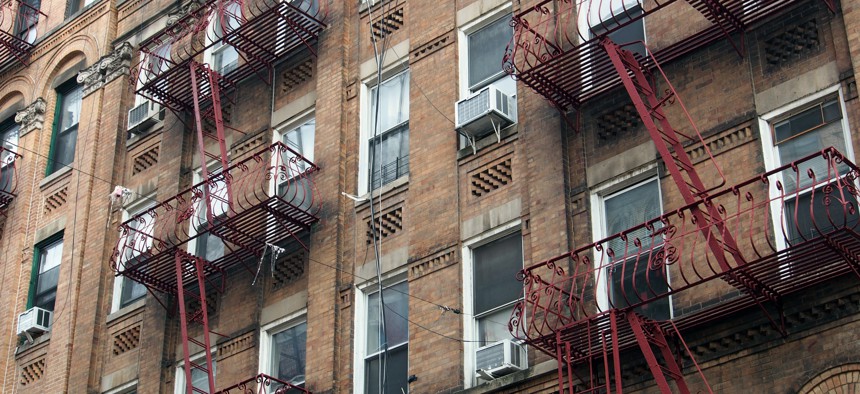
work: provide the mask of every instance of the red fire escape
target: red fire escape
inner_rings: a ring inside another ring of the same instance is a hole
[[[13,151],[7,149],[0,146],[0,216],[6,217],[6,209],[12,202],[17,195],[18,177],[17,168],[17,164],[22,158],[22,156]]]
[[[3,0],[0,4],[0,70],[14,63],[18,63],[27,66],[29,62],[29,57],[37,37],[37,27],[40,17],[48,17],[39,8],[40,0]]]
[[[318,219],[320,203],[312,175],[319,167],[282,143],[275,143],[236,163],[229,162],[222,103],[241,81],[254,75],[270,83],[276,62],[305,49],[315,56],[315,42],[325,26],[326,2],[314,0],[273,1],[267,0],[210,0],[141,44],[141,60],[131,75],[137,93],[175,112],[181,118],[184,112],[193,116],[198,146],[202,181],[123,223],[119,242],[111,263],[118,274],[144,284],[153,294],[162,293],[176,297],[182,341],[187,392],[216,393],[206,292],[223,292],[230,273],[243,269],[253,273],[268,247],[291,240],[307,249],[301,238]],[[260,392],[294,389],[303,392],[307,390],[262,374],[223,391]],[[224,244],[224,255],[210,260],[194,253],[189,244],[212,242],[213,238]],[[228,48],[236,55],[231,64],[211,65],[199,60],[212,61],[215,48]],[[193,388],[191,376],[194,369],[208,375],[207,390]],[[192,322],[201,325],[203,334],[200,341],[189,335],[189,326]],[[192,361],[190,344],[199,347],[204,355],[199,362]]]
[[[621,352],[639,349],[661,393],[672,393],[671,381],[680,393],[692,390],[683,371],[687,359],[700,388],[712,392],[680,332],[750,307],[759,309],[781,333],[786,334],[782,311],[784,296],[850,272],[860,276],[860,246],[857,180],[860,170],[834,149],[829,148],[730,187],[681,100],[659,65],[723,36],[732,41],[735,33],[742,35],[745,26],[792,5],[793,1],[717,3],[705,0],[688,2],[713,22],[713,26],[654,54],[641,42],[618,45],[609,38],[610,33],[673,2],[660,3],[644,11],[642,5],[612,4],[608,7],[588,0],[581,2],[544,2],[514,17],[515,35],[505,59],[507,69],[562,111],[578,108],[581,103],[621,84],[627,92],[686,205],[620,233],[524,269],[520,279],[524,282],[525,298],[515,309],[510,324],[512,334],[557,359],[560,392],[623,392]],[[712,301],[701,296],[732,295],[716,305],[663,320],[649,318],[656,304],[667,299]],[[705,185],[686,149],[690,144],[702,144],[708,163],[718,175],[712,185]],[[576,15],[586,15],[593,7],[615,10],[605,21],[593,26],[585,17],[580,28]],[[663,109],[667,106],[680,106],[683,127],[675,127]],[[609,298],[606,287],[613,280],[621,290]],[[742,37],[732,43],[742,55]],[[654,81],[666,88],[659,92]],[[632,273],[645,272],[644,279]]]

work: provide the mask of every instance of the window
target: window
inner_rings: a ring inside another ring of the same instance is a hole
[[[589,23],[591,37],[603,36],[608,31],[616,29],[606,35],[615,43],[621,45],[639,41],[645,42],[644,18],[641,17],[642,13],[642,9],[636,1],[625,1],[625,8],[614,10],[611,12],[601,13],[600,19]],[[640,55],[646,56],[645,46],[640,42],[632,45],[625,46],[625,48]],[[619,28],[617,27],[621,25],[625,25]]]
[[[511,25],[512,14],[508,13],[484,25],[484,21],[480,21],[465,34],[467,56],[463,57],[466,62],[465,68],[466,82],[469,94],[473,93],[488,85],[493,85],[509,95],[516,95],[516,82],[503,71],[503,60],[506,49],[513,36],[513,29]]]
[[[50,311],[54,311],[63,246],[62,234],[58,234],[37,245],[34,249],[34,267],[31,277],[30,295],[28,304],[28,308],[33,307],[38,307]]]
[[[368,181],[369,189],[374,190],[391,182],[409,173],[409,86],[410,76],[409,72],[405,71],[369,89],[370,103],[368,117],[369,130],[368,145],[371,167]]]
[[[357,334],[356,347],[361,355],[356,373],[356,392],[367,394],[400,394],[408,391],[408,283],[403,281],[386,287],[381,298],[376,286],[370,286],[361,295],[364,306],[356,311],[366,314],[357,320],[358,324],[365,323],[357,332],[364,331],[363,335]],[[384,390],[380,391],[383,375],[385,379]],[[382,297],[385,304],[383,319]],[[385,336],[383,332],[383,322],[384,320]]]
[[[12,164],[16,158],[15,154],[18,149],[19,125],[15,123],[13,118],[10,118],[0,124],[0,152],[0,192],[11,192],[13,186],[14,176]]]
[[[123,268],[135,265],[143,254],[149,251],[152,245],[155,220],[154,216],[144,215],[143,221],[133,221],[129,223],[130,230],[128,234],[120,235],[123,254],[120,257],[119,263]],[[121,275],[115,278],[112,305],[112,311],[116,311],[127,306],[144,297],[147,291],[144,285]],[[124,212],[123,219],[127,220],[152,208],[153,204],[148,200]]]
[[[225,218],[229,208],[229,198],[226,180],[222,177],[217,177],[218,172],[210,170],[209,177],[215,181],[201,184],[199,189],[208,191],[210,200],[208,205],[202,192],[195,208],[196,216],[192,221],[192,233],[200,235],[189,243],[190,250],[197,256],[201,257],[210,262],[217,260],[225,255],[225,244],[220,238],[208,231],[209,225],[207,212],[211,209],[213,222]],[[195,185],[203,181],[202,171],[198,169],[195,173],[194,181]]]
[[[805,104],[801,104],[785,111],[770,121],[770,126],[762,129],[768,131],[767,136],[763,136],[763,143],[769,140],[772,144],[771,168],[782,166],[831,146],[851,157],[846,130],[848,130],[843,114],[838,94],[831,94]],[[796,172],[801,175],[799,184],[793,170],[788,170],[780,176],[787,197],[784,203],[784,214],[774,214],[776,218],[783,217],[789,244],[795,244],[816,236],[820,232],[827,232],[831,223],[855,222],[859,219],[856,213],[849,218],[845,218],[845,213],[839,204],[827,204],[827,195],[824,193],[812,193],[812,179],[804,175],[811,169],[819,178],[828,173],[828,164],[822,157],[801,164]],[[839,167],[839,173],[845,173],[848,169],[843,165]],[[813,194],[817,200],[812,202]]]
[[[39,17],[39,12],[41,4],[41,0],[21,0],[18,5],[15,28],[15,35],[20,39],[30,44],[34,43],[37,37],[37,33],[36,29]]]
[[[287,177],[277,177],[277,192],[280,197],[296,205],[300,208],[306,210],[310,208],[313,202],[313,187],[310,180],[306,176],[298,179],[292,178],[310,169],[308,163],[304,160],[299,160],[293,152],[287,151],[282,159],[283,163],[289,166]],[[288,129],[280,135],[281,141],[288,147],[308,161],[313,162],[314,156],[315,121],[312,116],[310,119],[303,121],[296,127]]]
[[[273,377],[300,387],[304,387],[305,377],[307,323],[303,321],[298,323],[275,324],[273,328],[263,330],[261,352],[261,370]],[[300,391],[291,389],[284,394],[298,393]]]
[[[275,54],[282,54],[288,49],[287,44],[293,40],[287,38],[297,33],[292,24],[305,25],[308,23],[317,23],[315,22],[308,22],[309,18],[304,15],[299,15],[295,13],[291,13],[290,19],[282,17],[278,19],[276,30],[276,35]],[[307,14],[313,17],[318,17],[320,9],[319,0],[290,0],[282,2],[289,4]]]
[[[144,64],[141,69],[138,78],[136,88],[139,90],[150,81],[154,79],[159,75],[169,69],[170,65],[167,59],[170,59],[171,45],[169,41],[157,47],[145,56]],[[135,106],[140,105],[148,100],[144,97],[136,94],[135,101]]]
[[[615,260],[611,260],[606,272],[601,275],[608,282],[597,286],[605,286],[607,298],[598,300],[601,307],[605,310],[610,307],[621,308],[664,294],[668,291],[668,279],[664,264],[657,270],[649,268],[649,259],[662,247],[663,237],[653,235],[644,228],[628,234],[628,242],[615,237],[605,245],[615,253]],[[658,179],[654,178],[605,196],[599,196],[600,204],[600,231],[596,233],[598,239],[609,237],[662,215],[662,206]],[[670,303],[667,296],[639,307],[635,310],[644,316],[657,320],[665,320],[670,318]],[[638,249],[633,242],[638,238],[642,243]],[[604,253],[604,259],[609,259],[608,254]],[[594,259],[599,265],[601,259]]]
[[[195,392],[210,392],[208,376],[203,370],[191,367],[191,383],[193,388],[199,390]],[[175,378],[175,393],[180,394],[185,394],[187,378],[185,373],[184,362],[180,362],[176,369]],[[216,352],[214,348],[211,352],[212,358],[212,374],[217,386],[217,365],[215,356]],[[190,358],[192,363],[205,366],[205,354],[201,353]]]
[[[238,66],[239,56],[238,52],[235,47],[227,43],[224,39],[227,35],[239,28],[242,15],[241,10],[241,4],[236,1],[229,1],[224,7],[223,15],[219,15],[216,11],[210,24],[210,29],[214,42],[208,53],[211,58],[211,65],[214,70],[223,75],[231,72]]]
[[[47,165],[46,176],[72,163],[74,159],[76,142],[80,117],[82,94],[82,88],[71,80],[57,88],[57,98],[49,158]]]
[[[75,14],[82,9],[93,2],[95,0],[67,0],[67,4],[65,17],[67,18]]]

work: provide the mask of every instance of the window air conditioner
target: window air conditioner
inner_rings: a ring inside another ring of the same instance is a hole
[[[476,354],[476,373],[482,378],[486,380],[491,380],[518,371],[526,369],[529,366],[525,349],[521,346],[515,343],[510,339],[505,339],[477,349]]]
[[[18,319],[17,334],[26,334],[29,338],[31,333],[38,333],[50,331],[52,316],[52,312],[38,307],[33,307],[19,315]]]
[[[475,139],[482,137],[492,132],[496,133],[498,139],[500,140],[500,132],[502,128],[515,123],[516,113],[516,101],[515,97],[508,95],[491,85],[484,88],[467,98],[456,103],[455,113],[456,121],[456,130],[470,139],[474,146]]]
[[[163,112],[160,105],[150,100],[147,100],[128,111],[128,131],[132,133],[138,133],[152,126],[158,121],[163,120]]]

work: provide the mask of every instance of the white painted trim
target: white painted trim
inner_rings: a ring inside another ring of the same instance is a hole
[[[184,369],[185,363],[184,359],[180,359],[175,368],[174,389],[174,394],[185,394],[186,378]],[[216,360],[217,346],[211,346],[210,352],[212,355],[213,369],[214,374],[213,378],[216,382],[216,387],[218,387],[217,382],[217,364]],[[206,356],[204,352],[201,351],[188,358],[193,362],[195,362]]]
[[[133,216],[153,207],[154,206],[155,194],[150,194],[132,202],[123,208],[121,222],[123,223]],[[114,313],[120,310],[122,285],[123,281],[128,280],[124,276],[120,275],[115,277],[113,287],[110,313]],[[120,233],[119,237],[121,240],[122,236]],[[118,263],[122,263],[121,258]]]
[[[362,82],[360,87],[359,114],[360,125],[359,148],[359,157],[358,186],[357,195],[362,196],[369,193],[369,141],[372,135],[372,131],[370,130],[369,113],[370,108],[369,104],[370,98],[369,93],[371,89],[380,83],[376,78],[376,74]],[[400,61],[406,58],[402,57],[383,70],[381,82],[384,82],[403,73],[410,73],[409,78],[410,82],[409,87],[411,95],[411,85],[412,77],[410,68],[400,68]],[[411,119],[411,107],[409,110],[409,116]]]
[[[307,323],[307,308],[304,308],[299,311],[294,312],[261,327],[260,332],[259,370],[259,371],[274,377],[277,372],[272,369],[271,361],[272,337],[277,334],[286,330],[297,326],[303,323]],[[307,343],[306,346],[306,355],[307,353]]]
[[[121,394],[128,393],[135,389],[138,384],[138,380],[136,379],[132,381],[106,391],[102,394]]]
[[[477,339],[477,322],[474,316],[473,295],[473,283],[474,277],[472,268],[473,264],[472,249],[482,246],[514,233],[522,231],[520,218],[501,224],[492,229],[463,241],[462,254],[462,275],[463,279],[462,288],[463,321],[464,377],[464,388],[474,387],[477,383],[477,378],[475,374],[475,353],[478,348]]]
[[[506,3],[492,9],[460,26],[457,32],[458,36],[458,51],[459,55],[458,68],[458,75],[459,97],[461,100],[469,97],[472,93],[470,90],[468,79],[468,67],[469,63],[468,58],[468,36],[473,33],[505,16],[512,13],[512,8],[510,3]],[[502,78],[509,77],[506,73]],[[513,28],[511,28],[512,34],[513,37]]]
[[[355,313],[354,319],[353,344],[353,393],[358,394],[364,394],[365,358],[367,330],[367,296],[378,291],[377,283],[375,279],[354,286],[354,291],[355,299],[353,304]],[[382,276],[383,290],[393,285],[408,281],[407,274],[405,268],[387,273]]]

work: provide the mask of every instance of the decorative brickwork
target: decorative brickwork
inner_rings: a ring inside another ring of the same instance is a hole
[[[374,21],[371,24],[372,35],[380,39],[400,29],[404,23],[404,3],[401,1],[390,8],[386,8],[386,12]]]
[[[45,357],[42,357],[22,367],[20,385],[25,386],[34,383],[41,379],[44,373],[46,368],[46,364]]]
[[[391,209],[384,213],[380,214],[375,224],[376,226],[376,233],[377,239],[383,239],[396,233],[403,229],[402,220],[403,222],[402,211],[402,206]],[[367,243],[369,244],[373,242],[373,236],[371,222],[367,221]]]
[[[860,392],[860,364],[853,363],[851,364],[845,364],[828,370],[822,373],[811,380],[798,391],[799,394],[831,394],[854,393]]]
[[[312,80],[314,75],[314,66],[315,58],[310,58],[305,61],[296,65],[295,66],[284,71],[281,76],[281,95],[289,92],[307,81]]]
[[[234,162],[244,159],[246,154],[250,154],[254,152],[259,152],[263,145],[267,139],[267,133],[263,132],[256,135],[250,138],[240,141],[231,148],[231,157]]]
[[[819,36],[818,25],[816,19],[811,19],[788,27],[780,33],[768,39],[763,42],[765,63],[770,68],[777,68],[816,50],[820,47],[821,43]]]
[[[249,331],[249,332],[231,339],[227,342],[219,345],[217,352],[217,359],[222,360],[252,348],[257,344],[257,339],[255,333],[257,331]]]
[[[196,291],[186,293],[186,311],[188,316],[193,316],[201,312],[201,305],[197,291]],[[207,289],[206,296],[207,312],[210,319],[214,316],[217,310],[217,292],[211,289]],[[191,296],[188,294],[194,294]]]
[[[752,129],[751,121],[723,131],[705,139],[708,148],[713,156],[716,156],[731,149],[755,140],[756,136]],[[694,164],[701,162],[709,158],[703,145],[700,142],[687,149],[687,153],[690,157]]]
[[[457,255],[454,247],[450,247],[442,251],[435,253],[412,264],[409,269],[409,279],[413,280],[438,270],[452,265],[457,262]]]
[[[68,186],[65,186],[45,198],[44,212],[45,216],[49,214],[61,207],[67,202],[68,194]]]
[[[308,256],[305,249],[301,248],[293,253],[283,255],[278,260],[273,267],[272,272],[273,277],[272,281],[272,285],[274,289],[280,288],[297,280],[303,276]]]
[[[597,117],[597,134],[599,142],[611,141],[621,135],[638,127],[641,122],[641,120],[632,103],[617,108]]]
[[[411,52],[411,58],[410,63],[414,64],[417,61],[425,58],[439,50],[455,42],[454,30],[451,30],[435,38],[426,43],[419,45],[416,49]]]
[[[132,175],[135,175],[148,169],[152,167],[158,163],[160,147],[159,145],[154,145],[149,149],[143,152],[136,156],[133,160],[133,164]]]
[[[351,302],[353,298],[353,285],[346,285],[339,291],[341,309],[349,308],[352,304]]]
[[[471,184],[470,188],[472,196],[480,197],[490,192],[498,189],[512,182],[513,181],[512,166],[512,161],[509,156],[493,164],[490,164],[479,169],[470,174],[470,180]]]
[[[138,347],[140,341],[141,325],[138,324],[114,335],[112,353],[116,356]]]

